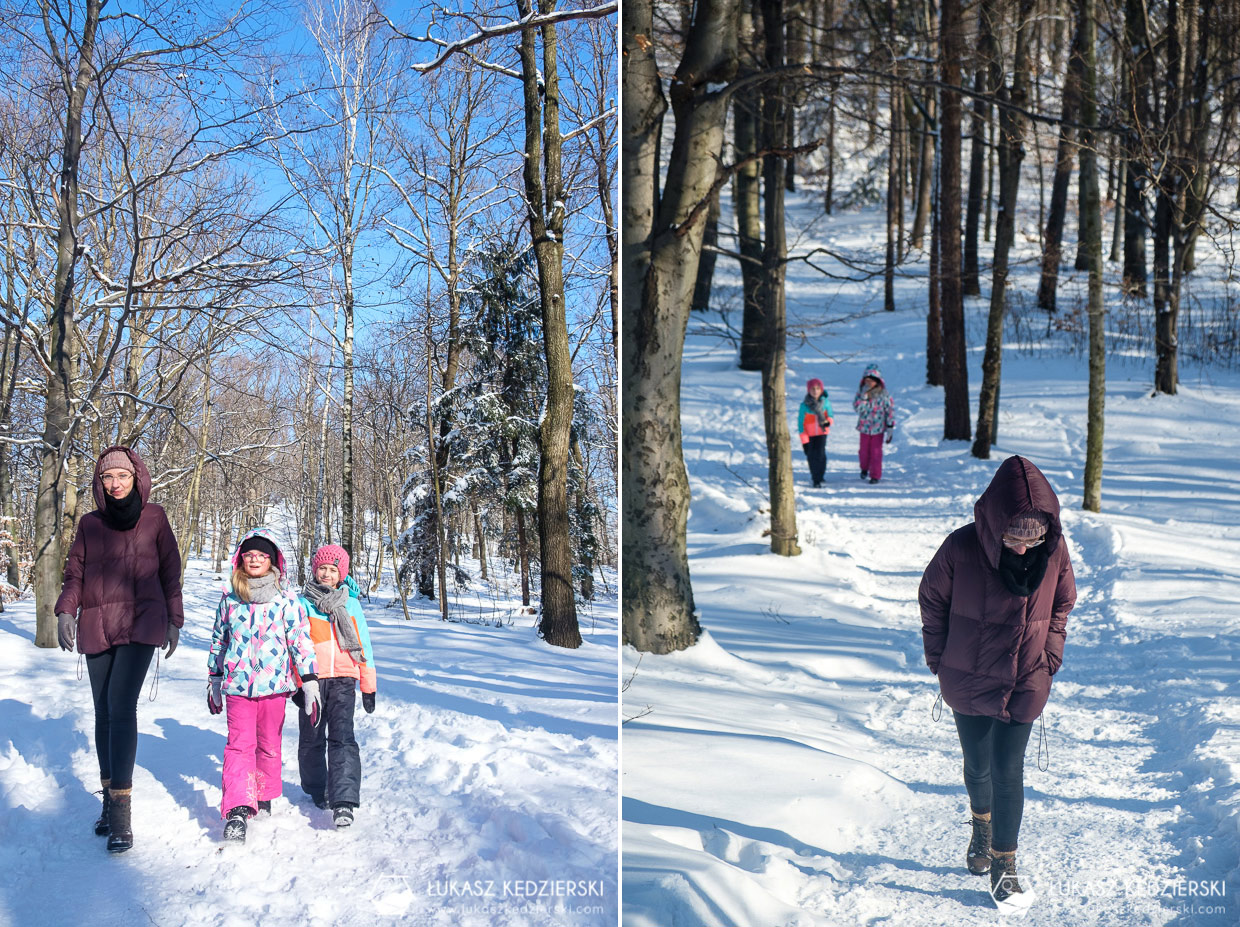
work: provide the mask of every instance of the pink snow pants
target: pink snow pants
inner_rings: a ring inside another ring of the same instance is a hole
[[[882,469],[883,442],[885,437],[883,433],[872,435],[860,433],[859,460],[861,470],[868,471],[870,478],[881,479]]]
[[[236,807],[246,806],[257,810],[257,801],[274,799],[282,794],[282,764],[281,741],[286,709],[287,693],[253,698],[235,695],[226,695],[228,736],[223,763],[223,793],[221,815]]]

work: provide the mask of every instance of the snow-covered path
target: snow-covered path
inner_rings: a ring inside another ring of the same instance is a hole
[[[924,314],[908,307],[894,316],[877,311],[815,335],[791,351],[788,394],[790,420],[808,376],[824,378],[836,412],[825,490],[811,490],[803,456],[794,446],[801,556],[784,560],[768,554],[764,446],[758,376],[738,371],[716,316],[693,317],[683,391],[686,458],[694,490],[689,542],[695,598],[706,635],[693,649],[663,658],[624,652],[624,716],[624,922],[631,927],[682,925],[990,924],[998,920],[982,880],[963,871],[968,814],[951,711],[936,723],[931,714],[938,688],[923,662],[916,591],[922,570],[947,533],[972,519],[972,506],[1002,458],[1017,452],[1036,462],[1059,492],[1079,589],[1064,661],[1046,711],[1041,770],[1037,726],[1026,760],[1026,808],[1018,862],[1042,896],[1025,924],[1234,924],[1240,915],[1237,825],[1240,817],[1240,452],[1240,378],[1229,373],[1208,384],[1186,373],[1180,396],[1150,398],[1143,367],[1113,365],[1109,384],[1103,514],[1081,511],[1087,373],[1082,359],[1054,355],[1005,357],[1000,438],[989,462],[973,460],[965,443],[942,442],[942,392],[924,387]],[[899,418],[895,448],[876,487],[858,481],[852,393],[865,362],[879,360],[896,395]],[[796,320],[812,332],[812,291],[794,280]],[[976,353],[969,360],[974,409],[979,376]]]
[[[220,842],[220,768],[227,724],[205,710],[205,658],[219,582],[206,565],[191,560],[186,581],[187,625],[177,652],[161,665],[156,700],[140,699],[138,763],[134,781],[135,849],[111,858],[90,828],[98,807],[89,683],[75,678],[76,656],[34,648],[32,605],[20,602],[0,616],[0,868],[0,925],[64,924],[247,925],[409,924],[422,925],[613,925],[617,919],[616,600],[596,605],[594,627],[585,615],[582,649],[569,653],[539,642],[526,617],[502,628],[436,621],[433,608],[405,623],[399,611],[367,606],[379,675],[376,713],[355,716],[363,766],[362,806],[351,830],[338,832],[299,790],[296,763],[297,725],[290,706],[284,730],[284,795],[269,818],[254,820],[245,846],[224,848]]]

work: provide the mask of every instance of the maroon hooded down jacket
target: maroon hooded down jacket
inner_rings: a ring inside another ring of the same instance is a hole
[[[1052,676],[1061,666],[1066,636],[1066,619],[1077,599],[1074,576],[1062,534],[1059,501],[1043,474],[1028,460],[1014,455],[1003,462],[975,506],[975,522],[956,530],[946,539],[924,572],[919,594],[926,665],[938,676],[944,701],[959,713],[1022,723],[1033,722],[1041,713],[1049,697]],[[1017,596],[1005,586],[998,571],[1003,532],[1014,516],[1043,511],[1048,517],[1046,575],[1029,596]]]
[[[110,447],[101,453],[94,469],[92,487],[97,510],[84,515],[79,524],[65,565],[63,589],[55,605],[55,612],[78,615],[77,647],[84,654],[98,654],[120,644],[139,643],[162,646],[166,640],[168,623],[183,627],[180,553],[164,509],[148,501],[151,487],[151,475],[136,452],[124,447]],[[137,524],[128,531],[113,530],[104,520],[105,496],[99,464],[113,450],[125,451],[134,466],[136,487],[144,504]]]

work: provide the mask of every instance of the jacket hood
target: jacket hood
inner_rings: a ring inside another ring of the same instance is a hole
[[[151,488],[151,479],[150,474],[144,463],[136,451],[128,447],[119,445],[106,448],[99,455],[95,464],[92,481],[92,491],[97,510],[102,512],[106,505],[106,493],[103,486],[100,465],[107,455],[115,451],[123,452],[127,455],[134,467],[135,485],[139,492],[143,506],[148,502]]]
[[[1062,536],[1059,500],[1046,478],[1032,462],[1019,456],[1011,456],[1001,463],[987,488],[975,504],[974,512],[977,535],[986,559],[994,569],[998,569],[1002,546],[1002,534],[1015,516],[1043,512],[1048,519],[1046,550],[1048,556],[1054,552]]]
[[[863,380],[867,377],[874,377],[879,383],[881,388],[885,389],[885,382],[878,364],[869,364],[865,369],[861,379]]]
[[[287,588],[288,574],[284,553],[279,543],[272,532],[265,528],[261,527],[253,529],[247,533],[238,541],[231,558],[231,563],[234,570],[240,568],[240,549],[246,540],[256,536],[264,538],[272,544],[276,549],[277,554],[273,565],[279,572],[279,584],[281,589]],[[231,577],[228,584],[231,590]]]

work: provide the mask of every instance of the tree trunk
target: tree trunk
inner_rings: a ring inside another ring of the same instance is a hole
[[[525,109],[525,144],[524,181],[531,235],[538,269],[544,348],[548,376],[547,397],[539,430],[540,461],[539,468],[538,518],[541,586],[539,631],[544,640],[555,646],[574,648],[581,646],[572,576],[573,563],[567,493],[569,445],[573,406],[572,359],[567,329],[563,271],[565,193],[562,181],[556,27],[553,21],[538,27],[542,40],[542,74],[537,67],[535,29],[523,29],[520,47]],[[539,0],[538,11],[545,16],[555,9],[555,0]],[[532,0],[517,0],[522,17],[533,13]]]
[[[747,371],[761,371],[766,353],[765,326],[760,291],[762,281],[761,164],[757,159],[749,160],[758,152],[760,94],[736,94],[733,105],[734,157],[740,165],[733,180],[733,196],[739,243],[743,298],[743,319],[738,367]],[[742,4],[739,14],[739,28],[747,46],[755,33],[753,18],[747,2]]]
[[[717,228],[720,215],[720,189],[716,189],[711,197],[708,209],[701,257],[699,263],[691,306],[692,310],[705,310],[709,308],[713,277],[717,255],[715,249],[718,238]]]
[[[979,64],[975,73],[974,88],[978,96],[974,98],[971,125],[971,151],[964,244],[964,261],[962,281],[963,295],[968,296],[980,295],[978,245],[978,232],[983,196],[983,178],[987,151],[985,132],[992,118],[992,109],[988,98],[999,89],[994,73],[999,64],[994,30],[997,0],[981,0],[978,10],[978,33],[976,54]]]
[[[528,607],[531,602],[530,593],[531,587],[529,547],[525,524],[524,511],[518,507],[516,511],[516,517],[518,553],[519,566],[521,579],[522,599],[522,605]]]
[[[357,552],[354,546],[354,487],[355,479],[353,461],[353,386],[354,296],[352,284],[353,270],[353,249],[351,243],[347,248],[343,274],[345,282],[344,301],[345,331],[342,353],[342,362],[344,377],[342,404],[342,463],[341,484],[342,498],[341,545],[352,558]]]
[[[911,246],[921,249],[925,245],[924,235],[932,206],[931,200],[933,188],[935,146],[934,141],[936,128],[933,121],[935,116],[934,97],[932,93],[927,95],[923,103],[926,111],[920,120],[921,127],[918,165],[917,202],[911,233]]]
[[[991,442],[997,438],[998,398],[1001,372],[1002,344],[1010,250],[1014,239],[1015,214],[1021,166],[1024,154],[1023,141],[1024,121],[1018,112],[1028,105],[1029,40],[1035,0],[1020,0],[1013,60],[1013,75],[1011,89],[999,88],[1000,100],[1012,106],[1000,108],[1000,201],[996,229],[993,274],[981,387],[979,393],[979,417],[972,454],[979,459],[989,459]]]
[[[969,440],[970,434],[967,357],[961,284],[961,239],[960,235],[961,179],[961,97],[947,88],[959,87],[964,46],[960,0],[943,0],[940,30],[942,54],[941,76],[943,85],[941,108],[940,214],[941,220],[940,273],[944,360],[944,438],[948,440]]]
[[[1062,119],[1056,155],[1056,162],[1042,255],[1041,274],[1038,292],[1038,307],[1050,313],[1057,310],[1056,297],[1062,253],[1062,242],[1073,159],[1074,131],[1069,124],[1076,122],[1079,109],[1080,36],[1078,30],[1071,47],[1063,90]]]
[[[88,90],[94,79],[93,53],[102,4],[101,0],[87,0],[75,73],[71,72],[72,64],[58,58],[67,95],[57,207],[57,251],[48,350],[51,367],[48,375],[42,441],[39,449],[40,475],[35,515],[34,578],[36,605],[36,646],[51,648],[58,645],[57,622],[53,607],[62,585],[64,556],[70,539],[62,536],[62,516],[68,488],[66,464],[76,420],[72,382],[78,358],[74,318],[74,288],[77,253],[78,201],[79,193],[78,174],[82,144],[82,116]]]
[[[763,411],[768,455],[768,480],[771,514],[771,552],[784,556],[798,556],[795,500],[785,399],[786,393],[785,215],[784,206],[783,159],[776,155],[767,155],[764,162],[765,230],[763,300],[766,329],[767,352],[762,374]],[[771,71],[782,67],[785,59],[784,0],[761,0],[767,66]],[[768,89],[763,101],[763,148],[770,151],[781,143],[786,111],[786,86],[780,82]]]
[[[688,308],[704,231],[699,206],[713,187],[726,121],[726,97],[711,86],[731,79],[736,69],[737,0],[700,0],[671,89],[676,128],[661,201],[656,195],[657,146],[665,105],[654,59],[651,4],[646,0],[626,0],[624,7],[624,116],[623,152],[625,229],[623,424],[623,639],[642,651],[665,653],[693,645],[700,631],[694,609],[686,546],[689,487],[683,458],[679,398],[682,356]]]
[[[1147,293],[1146,248],[1146,232],[1148,225],[1143,192],[1150,182],[1146,159],[1145,134],[1152,132],[1150,99],[1154,81],[1154,59],[1147,28],[1145,0],[1125,0],[1125,42],[1130,58],[1127,79],[1130,97],[1126,102],[1125,111],[1132,122],[1126,135],[1128,159],[1125,195],[1124,263],[1122,275],[1123,287],[1128,294],[1145,298]]]
[[[1122,250],[1128,161],[1121,157],[1118,161],[1116,192],[1112,238],[1112,243],[1109,259],[1113,263],[1121,260]]]
[[[1082,59],[1081,130],[1080,181],[1081,233],[1089,263],[1088,303],[1090,324],[1089,341],[1089,369],[1090,389],[1088,402],[1087,441],[1083,494],[1083,509],[1098,512],[1101,502],[1105,397],[1105,339],[1102,288],[1102,225],[1096,162],[1095,129],[1098,123],[1096,62],[1097,30],[1095,15],[1095,0],[1081,0],[1079,10],[1080,47]]]
[[[886,245],[884,275],[884,311],[895,311],[894,288],[894,278],[897,259],[897,217],[899,197],[900,173],[898,152],[899,124],[902,107],[902,94],[894,78],[889,91],[890,115],[890,138],[886,204]]]

